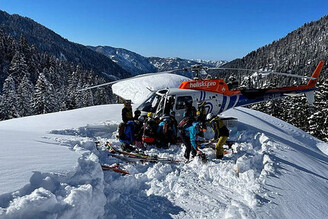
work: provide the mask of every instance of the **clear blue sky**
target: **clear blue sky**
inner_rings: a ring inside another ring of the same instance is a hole
[[[197,58],[217,60],[224,59],[229,61],[241,57],[258,48],[281,38],[304,24],[318,19],[328,13],[328,0],[227,0],[223,1],[207,0],[55,0],[0,0],[0,9],[12,14],[17,14],[31,18],[71,41],[87,45],[105,45],[127,49],[146,56]]]

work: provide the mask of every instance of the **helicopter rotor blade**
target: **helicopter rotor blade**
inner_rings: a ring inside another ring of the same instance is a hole
[[[135,78],[140,78],[153,75],[166,74],[173,74],[178,71],[180,70],[180,69],[178,70],[174,70],[161,72],[153,73],[144,73],[146,74],[137,75],[133,77],[127,78],[116,80],[109,82],[98,85],[91,86],[84,88],[78,90],[78,92],[84,91],[92,89],[101,87],[110,85],[127,80],[129,80]]]
[[[283,73],[279,72],[275,72],[271,71],[273,72],[267,71],[269,72],[263,71],[259,71],[260,74],[265,75],[273,74],[277,75],[281,75],[285,76],[298,78],[305,79],[311,79],[311,80],[315,79],[315,78],[307,76],[303,76],[294,74]]]
[[[307,76],[303,76],[294,74],[285,73],[272,71],[267,71],[251,69],[235,68],[209,68],[209,70],[216,70],[214,69],[223,70],[229,70],[244,71],[248,71],[257,72],[263,75],[267,75],[271,74],[280,75],[286,76],[299,78],[306,79],[311,79],[311,80],[315,79],[315,78]]]
[[[104,86],[110,85],[119,82],[117,81],[111,81],[113,82],[108,82],[103,84],[92,86],[91,86],[77,90],[79,92],[88,90],[101,87]]]

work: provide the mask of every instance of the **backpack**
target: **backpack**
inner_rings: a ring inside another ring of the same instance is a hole
[[[177,127],[179,130],[182,130],[188,126],[190,126],[192,123],[192,119],[190,117],[186,117],[184,118],[180,121],[180,122]]]
[[[125,133],[126,124],[123,122],[119,124],[119,136],[118,134],[119,139],[123,140],[125,137],[124,133]]]
[[[129,121],[126,123],[121,123],[119,126],[119,139],[124,141],[128,141],[131,145],[133,143],[134,139],[134,123],[133,121]]]
[[[171,135],[173,132],[173,124],[171,120],[170,119],[166,119],[162,122],[164,122],[163,129],[163,134],[166,135]]]
[[[151,137],[155,137],[156,136],[157,124],[153,119],[150,119],[146,121],[144,125],[143,136]]]

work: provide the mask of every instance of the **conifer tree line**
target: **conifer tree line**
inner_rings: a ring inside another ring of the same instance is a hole
[[[3,120],[25,116],[54,112],[101,104],[110,103],[113,98],[111,93],[108,88],[102,88],[94,90],[78,91],[82,88],[102,83],[106,81],[97,75],[91,70],[86,70],[80,65],[75,65],[71,63],[57,58],[44,52],[38,51],[34,45],[28,45],[23,36],[17,40],[6,34],[0,31],[0,88],[1,92],[0,99],[0,120]]]

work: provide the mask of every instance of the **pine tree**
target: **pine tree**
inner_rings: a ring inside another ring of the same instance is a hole
[[[78,72],[74,70],[70,75],[69,73],[68,81],[68,85],[69,83],[67,90],[67,94],[65,100],[67,109],[73,109],[77,108],[78,104],[76,102],[77,97],[76,99],[77,92],[76,94],[78,82]]]
[[[15,81],[19,83],[24,76],[25,75],[29,76],[27,64],[26,63],[24,54],[18,51],[17,50],[14,56],[11,61],[9,69],[9,73],[11,74]]]
[[[34,90],[34,86],[33,85],[29,79],[27,75],[25,75],[22,80],[17,89],[17,109],[19,113],[21,116],[25,116],[32,115],[32,103]]]
[[[17,109],[17,97],[14,79],[13,78],[10,74],[6,79],[3,86],[3,90],[2,97],[0,105],[0,117],[2,120],[6,119],[10,119],[20,117],[20,116]]]
[[[55,96],[55,92],[53,86],[46,78],[44,72],[48,72],[47,71],[47,69],[43,69],[45,71],[39,74],[39,77],[36,83],[34,92],[33,105],[34,113],[39,114],[54,112],[59,110],[58,102],[56,100]]]

